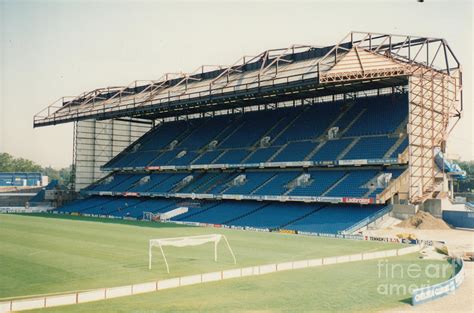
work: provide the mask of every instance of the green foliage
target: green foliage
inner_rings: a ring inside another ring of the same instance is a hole
[[[70,181],[71,167],[61,169],[57,170],[51,167],[43,167],[40,165],[33,162],[33,161],[21,158],[16,158],[11,155],[7,153],[0,153],[0,172],[40,172],[44,175],[48,176],[50,181],[56,179],[61,184],[67,185]]]
[[[459,181],[455,181],[454,184],[454,188],[455,192],[473,192],[474,190],[474,161],[461,161],[457,162],[461,168],[461,169],[465,170],[467,174],[467,178],[465,180]]]
[[[42,169],[42,173],[47,176],[49,177],[50,181],[55,179],[59,181],[60,184],[66,185],[70,182],[71,174],[71,167],[59,169],[59,170],[54,169],[51,167],[46,167]]]
[[[16,158],[6,153],[0,153],[0,172],[40,172],[42,168],[37,164],[32,161],[21,158]]]

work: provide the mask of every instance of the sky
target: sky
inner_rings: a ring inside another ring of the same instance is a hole
[[[6,152],[18,157],[28,158],[44,166],[65,167],[72,163],[72,150],[73,132],[72,123],[33,129],[32,123],[34,115],[62,96],[72,96],[100,87],[126,85],[136,79],[156,79],[166,72],[190,72],[202,64],[231,64],[243,55],[254,55],[267,49],[287,47],[292,44],[330,45],[336,43],[352,30],[415,35],[445,38],[462,64],[464,75],[464,113],[448,141],[448,153],[463,160],[474,160],[474,138],[472,98],[473,6],[471,0],[425,0],[424,4],[413,0],[306,1],[187,1],[34,1],[0,0],[0,152]]]

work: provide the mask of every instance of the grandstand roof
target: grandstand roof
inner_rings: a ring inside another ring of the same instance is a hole
[[[325,47],[319,47],[308,45],[295,45],[285,48],[268,50],[251,57],[245,56],[228,66],[202,66],[190,73],[167,73],[157,80],[143,81],[135,81],[126,86],[101,88],[73,97],[62,97],[34,116],[34,127],[38,127],[88,119],[105,119],[131,117],[148,119],[262,104],[314,97],[363,90],[404,85],[414,68],[424,67],[449,75],[454,71],[460,69],[460,64],[445,39],[403,35],[397,35],[361,32],[350,32],[337,44]]]

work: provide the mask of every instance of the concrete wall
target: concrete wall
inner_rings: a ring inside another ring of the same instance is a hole
[[[443,203],[442,199],[427,199],[423,204],[423,211],[429,212],[432,215],[439,218],[442,216],[442,211]]]
[[[444,211],[443,212],[442,217],[447,223],[456,227],[463,228],[467,228],[474,229],[474,212],[464,211],[454,211],[446,210]]]
[[[104,176],[104,172],[99,168],[106,163],[140,137],[150,129],[151,125],[142,124],[129,121],[113,120],[96,121],[96,120],[77,121],[74,137],[75,151],[75,164],[76,172],[75,180],[76,192]]]
[[[396,218],[403,219],[405,219],[415,215],[418,210],[418,207],[414,205],[398,204],[393,204],[392,209],[390,215]]]

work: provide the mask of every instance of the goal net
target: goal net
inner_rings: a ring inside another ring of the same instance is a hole
[[[159,221],[160,219],[160,215],[159,213],[147,212],[143,212],[143,218],[141,219],[148,221]]]
[[[205,235],[185,237],[168,238],[152,239],[149,242],[149,269],[151,269],[152,259],[152,247],[159,247],[167,269],[168,274],[169,272],[169,266],[164,252],[163,247],[167,246],[180,247],[195,246],[202,245],[208,243],[214,243],[214,261],[217,261],[217,251],[218,243],[223,239],[225,242],[227,247],[233,258],[234,264],[236,264],[236,259],[234,254],[227,239],[224,235],[218,234],[208,234],[210,235]]]

